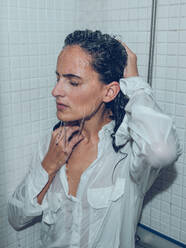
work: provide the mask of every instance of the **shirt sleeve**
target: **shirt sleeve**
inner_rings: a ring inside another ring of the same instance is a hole
[[[125,108],[126,114],[124,118],[124,125],[127,129],[128,134],[131,138],[132,156],[130,167],[130,173],[133,180],[140,186],[143,193],[145,193],[153,183],[161,168],[173,164],[181,153],[180,147],[174,124],[171,118],[162,112],[160,108],[154,100],[151,87],[139,77],[130,77],[132,78],[120,79],[120,86],[123,93],[129,97],[129,101]]]
[[[43,168],[41,164],[46,151],[46,149],[41,149],[41,144],[39,144],[37,152],[34,155],[30,163],[30,167],[28,172],[13,194],[10,198],[8,202],[8,216],[9,222],[13,228],[17,230],[21,229],[34,221],[35,218],[42,215],[43,210],[47,208],[47,202],[45,197],[41,205],[37,203],[37,196],[42,190],[48,181],[48,174]]]

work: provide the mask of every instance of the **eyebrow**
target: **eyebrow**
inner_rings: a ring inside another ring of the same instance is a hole
[[[61,76],[62,76],[66,78],[74,78],[83,79],[79,76],[74,74],[59,74],[59,72],[55,71],[56,75],[60,77]]]

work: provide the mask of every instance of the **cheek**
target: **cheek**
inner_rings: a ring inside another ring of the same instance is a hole
[[[69,96],[71,103],[78,105],[81,105],[88,104],[93,101],[96,95],[94,91],[88,90],[76,89],[78,90],[74,89],[76,90],[71,91],[69,95]]]
[[[72,107],[76,107],[76,108],[80,107],[85,104],[88,100],[87,96],[81,93],[78,94],[78,92],[71,92],[70,96],[68,97],[70,101],[70,103]]]
[[[97,102],[98,99],[100,99],[100,91],[98,90],[93,89],[95,90],[82,91],[78,93],[80,94],[76,94],[75,100],[78,104],[79,101],[79,104],[95,104],[93,103]]]
[[[76,111],[79,113],[83,114],[84,116],[92,114],[98,107],[102,101],[101,100],[99,95],[98,94],[97,92],[96,95],[93,91],[92,93],[84,95],[79,95],[77,99],[76,100]]]

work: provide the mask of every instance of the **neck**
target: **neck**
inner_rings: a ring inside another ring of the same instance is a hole
[[[109,116],[110,116],[110,111],[106,110],[105,110],[104,106],[102,107],[101,107],[95,115],[94,115],[89,119],[87,121],[86,119],[82,128],[82,134],[83,134],[85,138],[85,142],[93,141],[96,140],[97,142],[98,138],[98,133],[104,125],[110,122],[111,120]]]

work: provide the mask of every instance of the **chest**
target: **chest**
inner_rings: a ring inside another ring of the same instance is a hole
[[[95,144],[86,145],[78,147],[74,150],[66,166],[66,174],[69,188],[69,192],[67,192],[71,195],[76,196],[76,194],[81,177],[82,173],[96,160],[98,151],[96,142]]]

